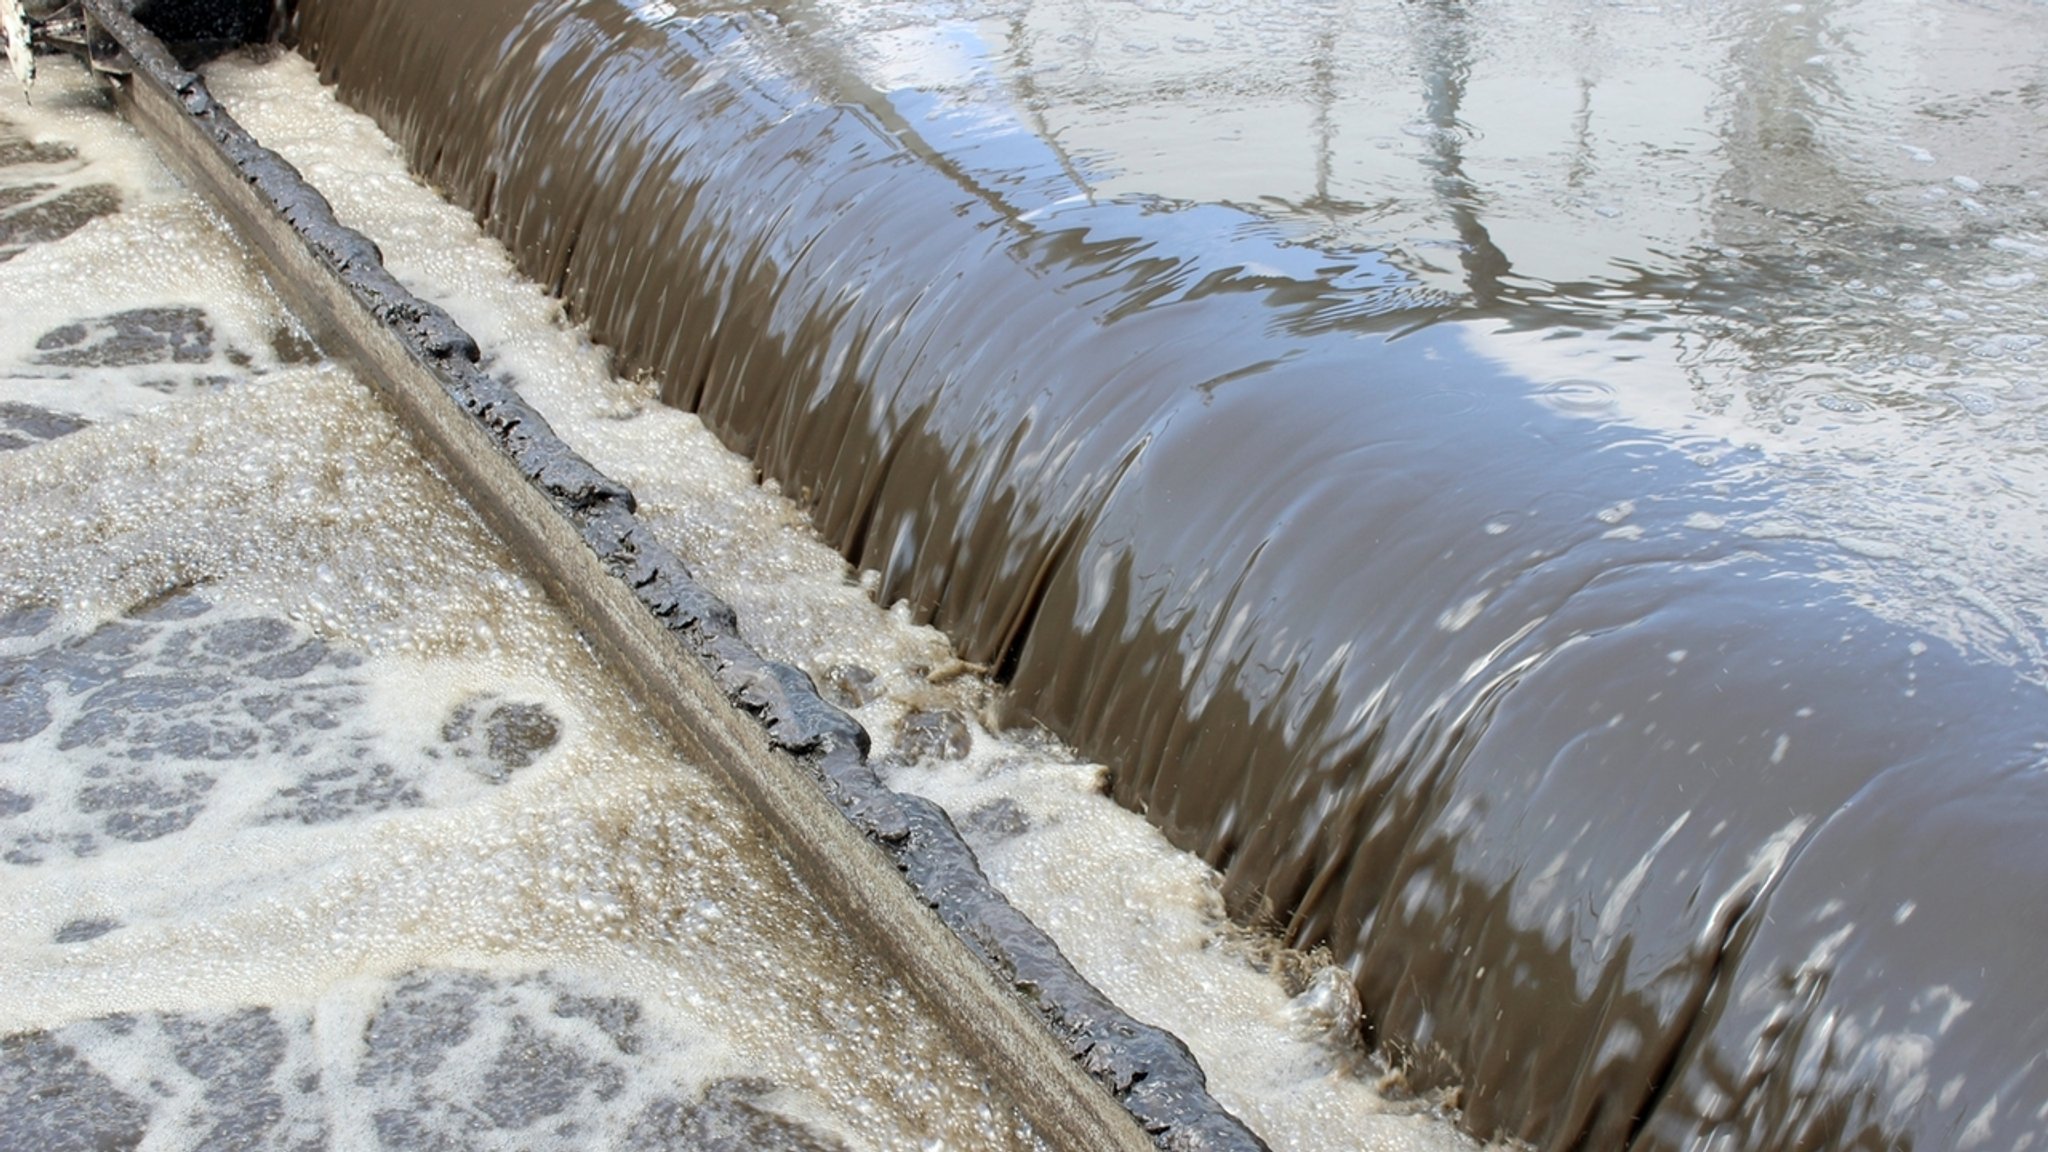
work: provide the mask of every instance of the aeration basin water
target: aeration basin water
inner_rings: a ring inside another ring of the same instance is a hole
[[[1419,1090],[1454,1090],[1467,1129],[1553,1148],[2028,1148],[2048,1126],[2048,1006],[2034,968],[2048,936],[2041,581],[2048,388],[2048,13],[2033,3],[1514,4],[761,3],[301,0],[293,36],[339,98],[376,119],[423,180],[468,210],[633,382],[691,413],[792,497],[879,603],[942,630],[994,683],[985,718],[1047,729],[1107,769],[1106,791],[1215,869],[1228,910],[1300,947],[1327,946],[1357,987],[1367,1038]],[[939,795],[961,786],[929,768],[987,737],[959,707],[866,713],[873,663],[829,647],[789,655],[881,731],[883,772]],[[591,452],[637,488],[662,445]]]

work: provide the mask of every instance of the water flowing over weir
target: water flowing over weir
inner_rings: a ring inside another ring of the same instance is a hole
[[[1216,207],[1075,198],[1058,168],[1035,157],[972,164],[972,124],[945,147],[811,41],[760,15],[614,2],[303,0],[298,34],[324,75],[403,143],[424,175],[476,212],[593,333],[810,504],[824,535],[1006,679],[1016,706],[1114,767],[1114,794],[1219,866],[1241,911],[1278,917],[1293,941],[1328,942],[1353,970],[1377,1035],[1425,1083],[1462,1083],[1469,1125],[1554,1147],[2024,1147],[2048,1119],[2048,1007],[2031,964],[2048,935],[2038,904],[2048,803],[2039,659],[2001,659],[1888,600],[1889,573],[1840,539],[1754,529],[1788,497],[1785,479],[1623,425],[1576,418],[1447,323],[1455,301],[1391,264],[1355,263],[1337,278],[1313,250],[1205,238],[1241,217]]]

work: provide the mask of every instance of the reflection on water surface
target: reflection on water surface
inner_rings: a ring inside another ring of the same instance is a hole
[[[1164,282],[1232,278],[1270,285],[1291,328],[1452,326],[1473,353],[1526,380],[1528,393],[1563,413],[1642,428],[1736,475],[1789,481],[1757,532],[1816,535],[1864,557],[1916,559],[1885,578],[1927,587],[1909,618],[2029,665],[2040,660],[2044,618],[2024,574],[2048,555],[2039,509],[2048,490],[2048,93],[2048,11],[2033,3],[1456,4],[1182,3],[844,4],[779,4],[803,46],[883,116],[928,142],[960,176],[1033,227],[1158,251],[1162,263],[1200,250],[1195,268],[1148,277],[1143,297],[1156,302]],[[1100,236],[1103,202],[1147,204],[1138,236]]]

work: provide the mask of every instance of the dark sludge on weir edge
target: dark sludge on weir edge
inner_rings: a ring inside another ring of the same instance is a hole
[[[919,129],[914,100],[873,88],[812,8],[588,0],[301,0],[294,33],[325,79],[401,144],[421,176],[467,207],[628,371],[643,372],[810,507],[821,534],[1000,676],[1017,707],[1111,769],[1113,795],[1220,869],[1234,913],[1273,917],[1292,944],[1326,944],[1352,970],[1375,1041],[1417,1088],[1456,1087],[1467,1127],[1561,1151],[1732,1146],[1758,1150],[2017,1143],[2048,1122],[2048,1005],[2031,965],[2047,940],[2037,828],[2048,827],[2048,718],[2033,657],[1975,643],[1922,599],[1941,574],[1878,565],[1816,532],[1772,531],[1788,488],[1741,449],[1702,465],[1683,442],[1546,408],[1477,327],[1531,320],[1475,304],[1463,328],[1398,275],[1375,287],[1255,271],[1314,258],[1243,238],[1255,222],[1234,209],[1100,198],[998,140],[986,172]]]
[[[717,682],[731,707],[755,720],[771,747],[792,757],[865,840],[885,853],[915,895],[990,973],[1021,996],[1079,1068],[1114,1098],[1158,1148],[1194,1152],[1262,1149],[1267,1146],[1209,1094],[1205,1075],[1187,1047],[1171,1033],[1133,1018],[1077,972],[1053,941],[994,889],[948,815],[934,803],[883,786],[868,760],[869,736],[855,719],[823,698],[803,670],[763,658],[740,636],[735,611],[697,582],[683,560],[657,540],[637,515],[634,495],[573,451],[514,389],[479,367],[481,353],[473,338],[440,308],[410,293],[386,269],[374,241],[337,221],[325,197],[290,164],[248,134],[175,55],[112,0],[84,0],[94,67],[114,76],[141,71],[170,92],[243,178],[302,239],[376,321],[401,338],[419,362],[431,368],[448,398],[484,431],[609,571]]]

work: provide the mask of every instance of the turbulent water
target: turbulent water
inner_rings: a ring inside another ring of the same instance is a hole
[[[2036,4],[1457,5],[472,3],[301,5],[305,51],[619,360],[775,476],[889,602],[942,625],[1006,687],[1005,705],[1108,763],[1112,793],[1221,869],[1234,908],[1336,951],[1356,980],[1374,1036],[1424,1084],[1462,1084],[1468,1124],[1554,1147],[2027,1146],[2048,1117],[2048,1010],[2030,965],[2048,931],[2037,907],[2044,784],[2040,342],[2048,338],[2048,153],[2041,149],[2048,19]]]
[[[32,103],[0,96],[0,294],[0,501],[0,972],[0,1126],[10,1146],[965,1148],[1037,1146],[980,1073],[794,884],[727,797],[676,756],[593,664],[572,632],[451,498],[348,371],[324,361],[251,274],[240,251],[154,161],[75,69],[46,60]],[[1101,770],[1050,745],[991,734],[976,715],[985,691],[933,631],[881,610],[793,510],[695,421],[607,371],[607,360],[456,211],[410,180],[388,140],[321,94],[308,65],[289,57],[265,68],[223,62],[210,77],[241,118],[327,188],[344,218],[371,229],[407,283],[446,302],[577,448],[635,486],[648,519],[738,606],[751,641],[810,669],[874,729],[891,780],[946,802],[1003,888],[1127,1008],[1179,1031],[1207,1064],[1215,1091],[1279,1148],[1449,1149],[1465,1142],[1420,1101],[1386,1102],[1358,1046],[1356,1001],[1340,973],[1244,939],[1222,922],[1212,875],[1099,794]]]

